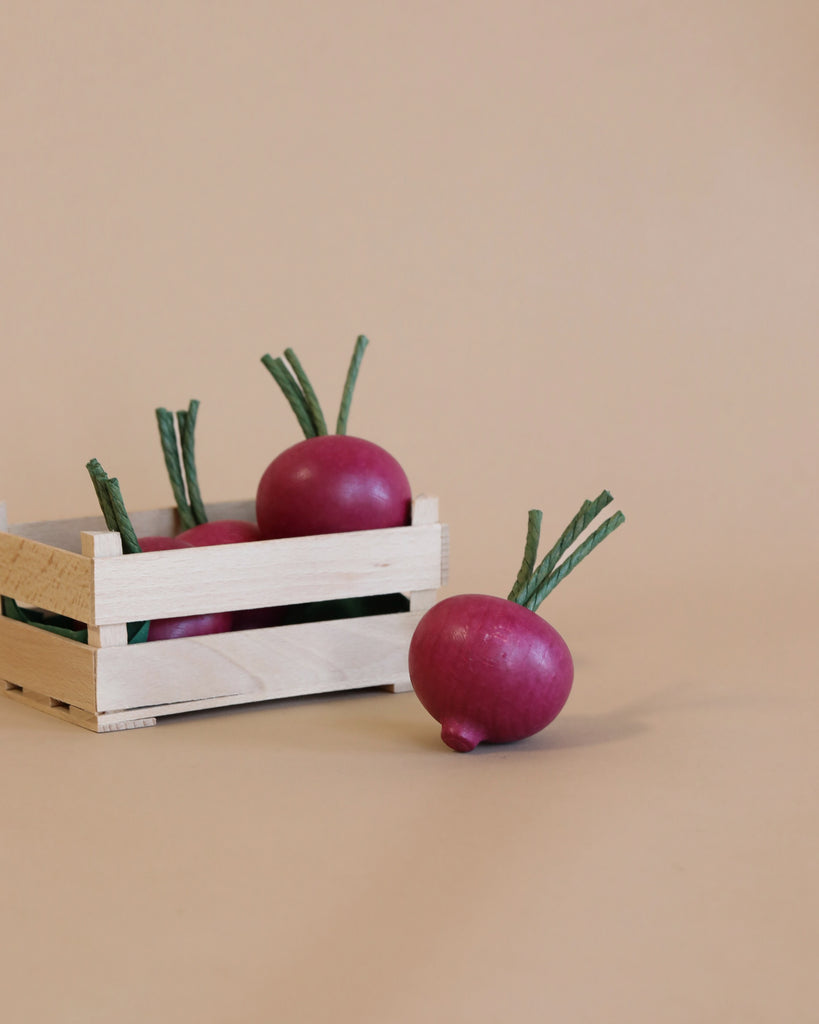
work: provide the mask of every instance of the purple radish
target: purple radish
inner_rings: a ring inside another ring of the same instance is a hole
[[[625,520],[621,512],[614,513],[561,562],[566,552],[612,498],[605,490],[595,501],[586,501],[551,550],[535,568],[543,512],[531,509],[524,558],[515,584],[507,598],[477,594],[458,595],[441,600],[422,616],[412,636],[408,654],[410,679],[421,704],[441,726],[442,741],[458,752],[472,751],[479,743],[509,743],[532,736],[550,724],[565,706],[572,687],[574,673],[571,653],[561,635],[536,612],[547,595],[591,550]]]
[[[260,531],[256,523],[244,520],[226,519],[200,523],[178,534],[177,538],[194,547],[239,543],[253,542],[261,539]]]
[[[305,434],[305,439],[282,452],[269,464],[259,482],[256,499],[256,517],[262,536],[269,539],[404,526],[411,521],[411,489],[406,473],[391,454],[373,442],[346,434],[349,409],[362,357],[368,341],[363,335],[357,339],[346,380],[335,432],[330,435],[318,400],[310,382],[293,350],[285,349],[285,359],[264,356],[262,360],[287,398]]]

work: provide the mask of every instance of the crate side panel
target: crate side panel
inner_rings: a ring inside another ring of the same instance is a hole
[[[442,525],[419,526],[145,553],[95,561],[95,625],[127,621],[373,595],[438,588],[442,582]]]
[[[0,593],[8,597],[86,622],[91,614],[93,567],[91,559],[30,539],[0,531]]]
[[[384,685],[405,685],[408,681],[407,652],[412,633],[422,613],[417,611],[285,626],[98,650],[97,657],[98,706],[101,712],[141,708],[153,715],[183,710]]]
[[[33,626],[0,615],[0,677],[13,685],[89,711],[96,710],[93,650],[86,645]]]

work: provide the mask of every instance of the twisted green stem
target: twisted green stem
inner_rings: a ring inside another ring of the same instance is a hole
[[[92,459],[87,463],[86,467],[90,475],[100,507],[108,530],[116,532],[118,528],[116,516],[110,496],[107,484],[108,477],[103,468],[97,459]]]
[[[521,567],[514,585],[509,595],[509,599],[535,612],[552,590],[599,544],[615,529],[625,521],[623,513],[618,511],[600,526],[568,556],[561,562],[561,558],[590,525],[598,515],[612,500],[611,494],[605,490],[593,501],[585,500],[556,542],[536,568],[534,568],[537,546],[539,542],[542,513],[538,510],[530,510],[526,544]]]
[[[119,482],[116,478],[110,478],[96,459],[92,459],[86,465],[94,486],[108,529],[121,533],[123,552],[128,553],[137,553],[141,551],[137,536],[125,506]]]
[[[276,381],[296,416],[306,438],[327,435],[328,428],[319,400],[307,374],[293,349],[286,348],[283,359],[266,354],[260,359]],[[345,381],[335,432],[340,435],[346,434],[351,402],[364,352],[369,342],[365,335],[359,335],[356,341]]]
[[[182,529],[192,528],[196,523],[192,510],[189,504],[179,452],[179,443],[173,414],[165,408],[157,408],[156,413],[162,449],[165,463],[179,515]]]
[[[563,555],[592,522],[603,508],[612,501],[612,495],[605,489],[594,501],[585,500],[556,542],[543,559],[517,597],[518,602],[527,606],[533,594],[539,590]]]
[[[517,601],[518,597],[533,573],[540,537],[542,518],[542,510],[534,509],[528,512],[528,524],[526,542],[522,562],[514,585],[508,596],[508,600]]]
[[[533,593],[525,604],[531,610],[535,611],[556,586],[605,538],[625,521],[623,513],[618,511],[606,520],[564,561],[544,580],[539,588]]]
[[[363,335],[359,335],[356,340],[343,391],[336,427],[336,434],[343,435],[347,433],[347,425],[352,398],[364,353],[369,343],[368,339]]]
[[[303,368],[296,354],[292,348],[287,348],[284,354],[291,368],[302,394],[305,407],[309,416],[313,430],[313,436],[322,436],[328,433],[326,422],[317,396],[309,378]]]
[[[108,484],[108,490],[116,518],[118,531],[121,535],[123,551],[127,553],[138,553],[142,551],[134,528],[126,509],[118,479],[109,477]]]
[[[267,354],[262,357],[262,362],[273,376],[289,403],[307,439],[316,436],[316,428],[308,408],[304,394],[293,375],[281,357],[274,358]]]
[[[177,411],[177,418],[184,474],[191,514],[196,525],[207,523],[208,518],[204,503],[201,496],[195,458],[195,431],[196,421],[200,404],[198,400],[191,400],[187,411]]]

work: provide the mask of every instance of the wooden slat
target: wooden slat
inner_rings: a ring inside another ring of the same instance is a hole
[[[0,593],[26,604],[36,606],[86,622],[91,614],[92,573],[93,563],[88,558],[26,538],[0,531]]]
[[[438,587],[442,584],[445,571],[444,558],[444,527],[441,526],[441,549],[440,553],[441,573],[438,582],[431,588],[417,590],[409,593],[410,611],[426,611],[437,601]],[[438,523],[439,510],[437,497],[420,495],[413,500],[412,507],[412,525],[417,526]]]
[[[85,531],[81,534],[82,546],[82,554],[94,558],[117,557],[123,555],[122,540],[119,532],[106,531],[96,532]],[[114,646],[125,646],[128,642],[128,632],[127,623],[122,622],[104,625],[98,625],[88,624],[88,644],[93,647]]]
[[[90,711],[96,710],[93,648],[51,632],[0,615],[0,678],[14,685]]]
[[[434,496],[420,495],[413,500],[412,504],[411,521],[414,526],[434,524],[438,522],[439,508],[438,498]]]
[[[431,589],[441,585],[442,527],[429,525],[136,554],[94,561],[95,625],[246,608]]]
[[[440,586],[444,586],[449,581],[450,547],[450,537],[448,524],[441,524],[441,573]]]
[[[131,709],[149,716],[180,711],[206,707],[377,686],[408,689],[407,647],[421,613],[398,613],[154,642],[121,648],[104,648],[97,651],[98,710],[103,713]]]
[[[56,702],[35,692],[19,689],[6,690],[6,696],[15,701],[58,718],[71,724],[78,725],[88,730],[99,733],[121,731],[155,725],[157,717],[145,717],[144,712],[125,712],[115,715],[99,715],[74,706]]]

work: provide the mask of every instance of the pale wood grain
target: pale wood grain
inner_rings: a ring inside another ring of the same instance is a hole
[[[416,624],[447,576],[448,529],[437,521],[438,499],[420,495],[413,503],[413,525],[409,527],[127,555],[122,555],[120,534],[106,530],[101,519],[74,519],[55,524],[25,524],[16,534],[0,533],[0,590],[20,600],[89,622],[89,645],[13,620],[0,618],[0,672],[11,698],[97,732],[152,726],[158,716],[211,707],[377,686],[398,691],[410,689],[406,652]],[[128,646],[126,622],[167,616],[393,593],[409,595],[410,612],[274,627]],[[137,514],[138,532],[172,534],[178,526],[175,509]],[[253,519],[253,502],[233,502],[210,508],[213,517]],[[81,535],[80,554],[27,536],[28,531],[66,543],[75,530]],[[90,523],[100,529],[78,529]]]
[[[439,507],[438,498],[434,496],[422,495],[417,495],[412,502],[411,521],[414,526],[434,524],[438,522],[439,512]]]
[[[416,526],[126,555],[120,559],[108,558],[94,561],[94,608],[92,620],[94,625],[231,610],[430,589],[441,585],[441,525]]]
[[[410,611],[426,611],[437,601],[438,587],[444,583],[446,571],[445,558],[445,528],[441,525],[441,572],[439,580],[434,587],[415,591],[409,593]],[[439,508],[438,498],[434,496],[420,495],[413,500],[411,518],[413,526],[438,524]]]
[[[157,717],[146,717],[144,712],[124,712],[118,715],[100,715],[44,696],[34,691],[14,688],[7,691],[6,696],[15,701],[91,731],[101,733],[127,730],[155,725]]]
[[[215,701],[230,704],[377,686],[408,686],[407,648],[420,613],[401,613],[301,624],[132,645],[126,648],[104,648],[97,651],[97,702],[99,712],[141,708],[157,713],[157,706],[181,705],[187,702]]]
[[[85,531],[81,533],[82,554],[94,558],[116,557],[123,555],[122,540],[120,532],[108,531]],[[123,646],[128,644],[128,630],[126,622],[101,625],[88,624],[88,644],[93,647],[114,646]]]
[[[91,614],[91,602],[93,567],[91,559],[33,540],[0,531],[0,593],[24,603],[42,608],[86,622]]]
[[[0,677],[9,683],[91,711],[96,711],[94,649],[87,645],[7,617],[0,616]]]

